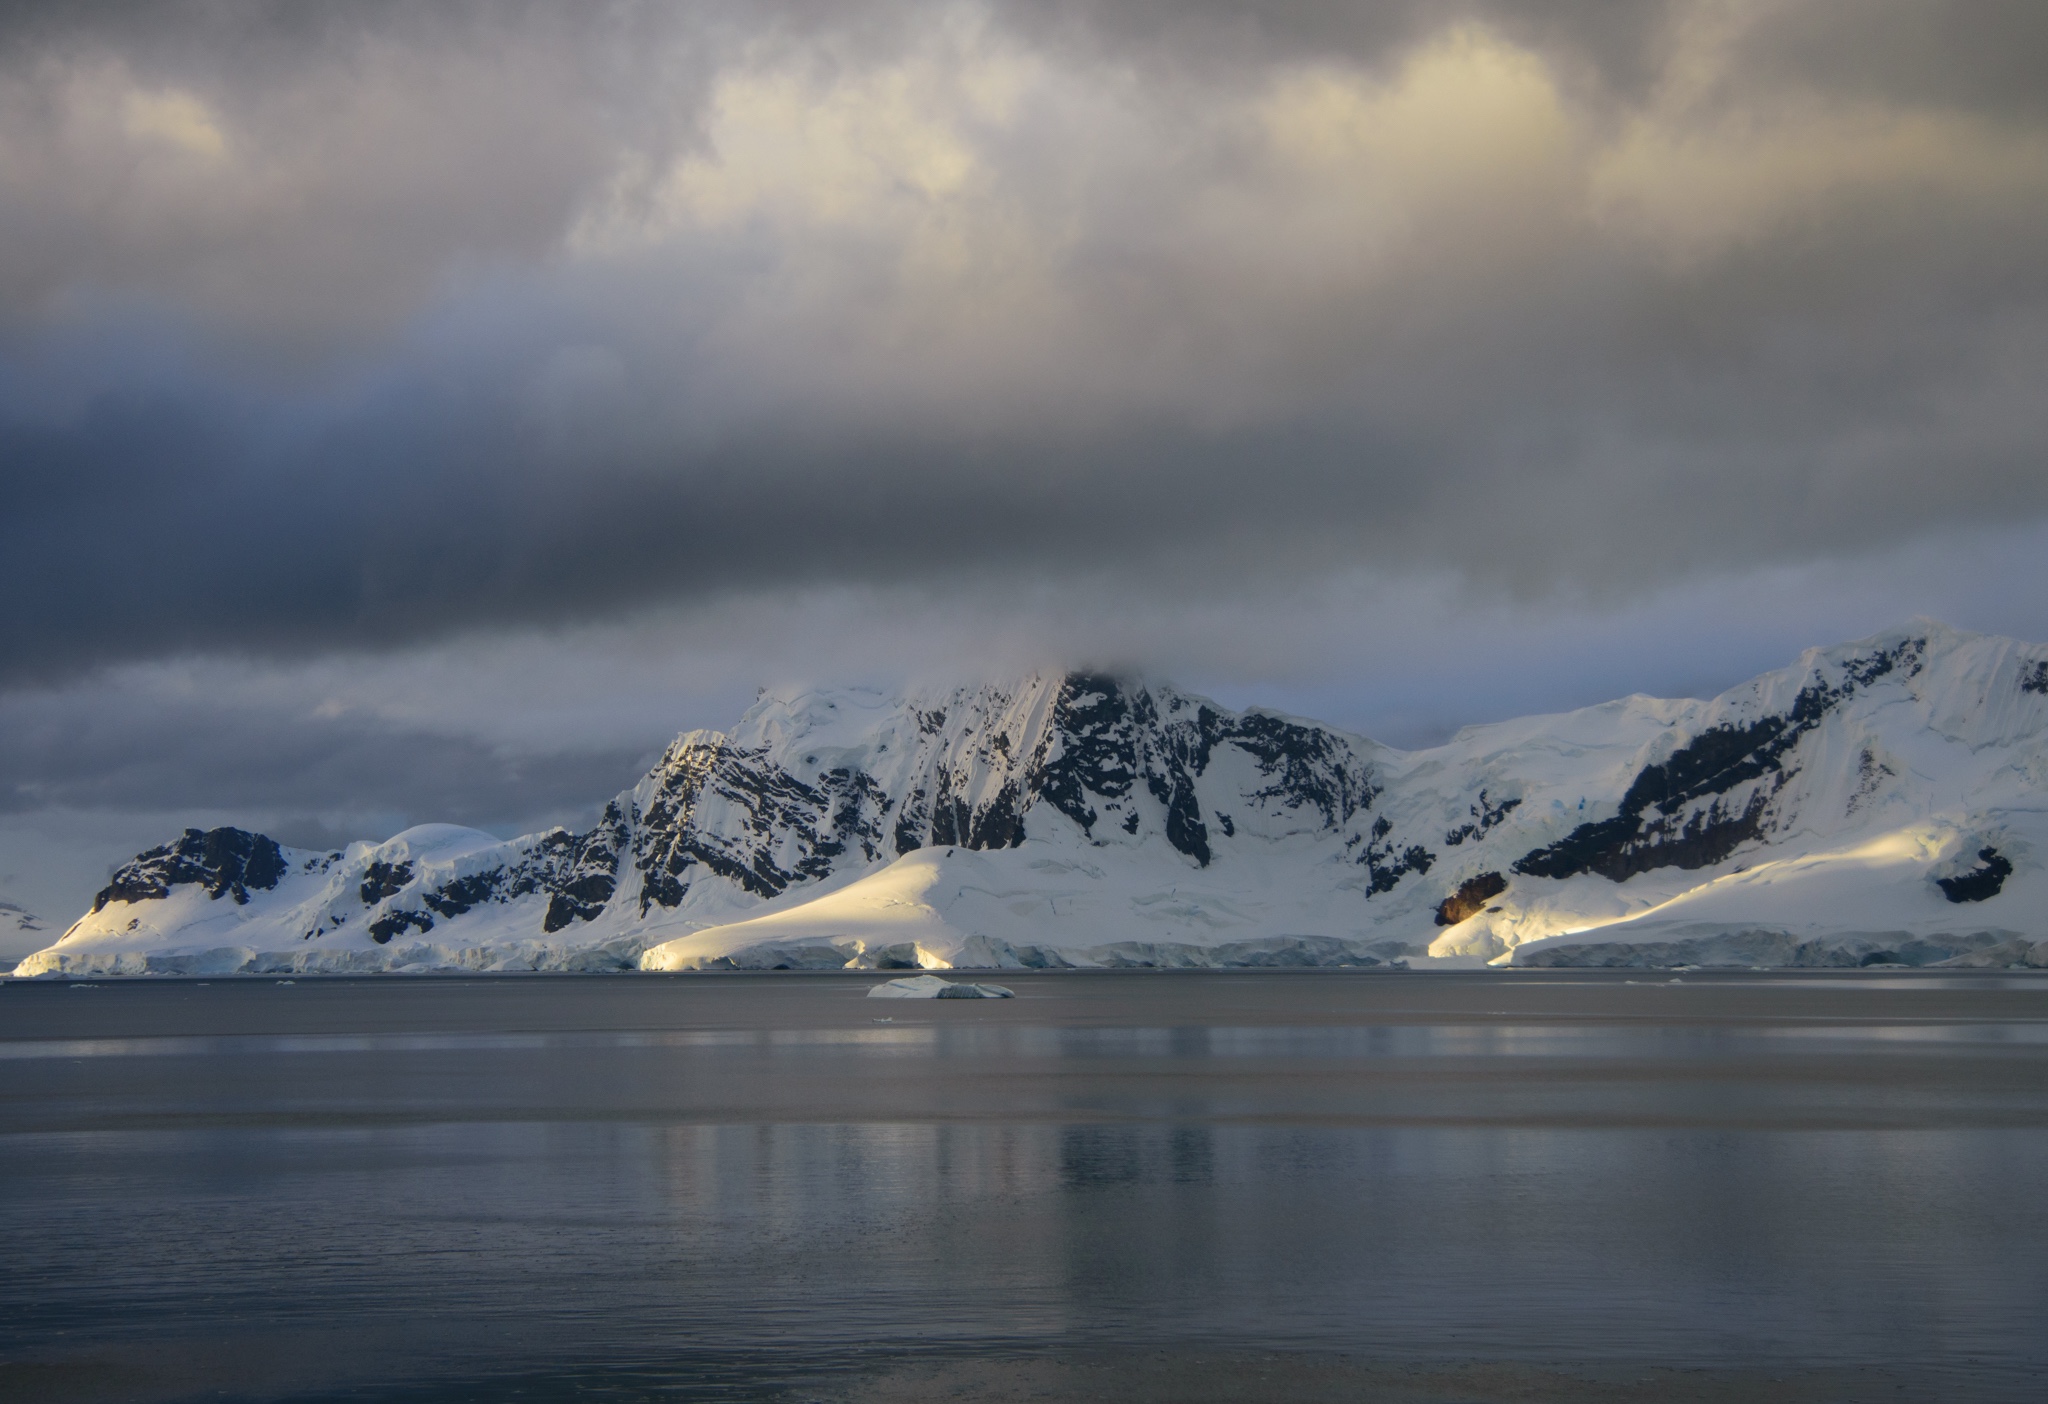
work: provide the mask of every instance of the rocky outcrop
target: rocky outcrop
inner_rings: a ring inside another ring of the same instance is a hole
[[[1999,894],[2006,880],[2013,872],[2013,864],[1993,847],[1985,846],[1978,851],[1976,865],[1967,871],[1956,875],[1935,877],[1934,882],[1949,902],[1956,903],[1983,902]]]
[[[1839,705],[1873,683],[1897,672],[1909,678],[1919,672],[1928,641],[1911,637],[1895,645],[1847,658],[1804,686],[1785,711],[1707,727],[1674,750],[1665,760],[1643,767],[1622,796],[1613,818],[1579,825],[1562,839],[1517,858],[1511,869],[1518,874],[1559,880],[1590,871],[1616,882],[1666,866],[1697,870],[1722,862],[1744,844],[1763,837],[1775,824],[1773,801],[1796,768],[1795,749]]]
[[[757,898],[774,898],[795,885],[825,877],[850,853],[858,863],[881,857],[885,797],[872,776],[841,766],[808,782],[791,773],[764,748],[743,747],[718,734],[698,732],[677,741],[627,801],[629,825],[616,801],[607,816],[615,830],[606,851],[629,841],[640,878],[640,914],[652,906],[679,907],[700,874],[718,878]]]
[[[108,885],[97,894],[91,910],[97,914],[113,902],[136,903],[166,897],[175,886],[190,884],[201,886],[213,900],[229,896],[237,905],[247,905],[251,891],[273,890],[288,869],[279,845],[268,837],[228,826],[206,831],[188,828],[178,840],[143,853],[116,871]]]
[[[1463,883],[1436,908],[1435,924],[1439,926],[1452,926],[1464,921],[1484,910],[1488,902],[1506,891],[1509,883],[1500,872],[1487,872],[1469,879]]]

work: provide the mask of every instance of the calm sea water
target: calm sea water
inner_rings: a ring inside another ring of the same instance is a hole
[[[0,991],[0,1393],[9,1399],[884,1399],[1163,1398],[1586,1399],[2048,1398],[2048,977],[1594,973],[1121,972],[1016,975],[1012,1002],[867,1001],[868,978],[809,975],[13,983]]]

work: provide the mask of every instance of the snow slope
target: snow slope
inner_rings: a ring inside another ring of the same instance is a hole
[[[438,824],[326,854],[293,850],[241,830],[194,831],[129,863],[57,944],[24,960],[17,975],[363,970],[1365,964],[1401,959],[1528,964],[2047,964],[2048,649],[1927,624],[1821,651],[1709,701],[1630,698],[1579,711],[1468,729],[1444,746],[1408,753],[1260,708],[1238,714],[1166,686],[1068,673],[897,697],[851,689],[765,695],[730,733],[689,732],[584,835],[557,830],[510,841]]]

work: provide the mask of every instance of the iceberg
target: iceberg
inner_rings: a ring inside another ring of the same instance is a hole
[[[927,974],[883,982],[869,989],[867,998],[923,999],[1003,999],[1015,997],[1011,989],[998,985],[948,981],[934,975]]]

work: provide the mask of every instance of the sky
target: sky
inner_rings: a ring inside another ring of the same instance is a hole
[[[318,846],[439,819],[510,833],[586,819],[682,729],[730,725],[762,686],[968,679],[1074,665],[1129,669],[1416,747],[1467,724],[1636,693],[1709,695],[1820,646],[1923,617],[2041,641],[2048,627],[2048,7],[2031,0],[1393,0],[1388,3],[1037,3],[112,4],[76,0],[0,8],[0,899],[39,914],[48,935],[0,928],[0,955],[47,943],[123,859],[191,824],[236,823]]]

